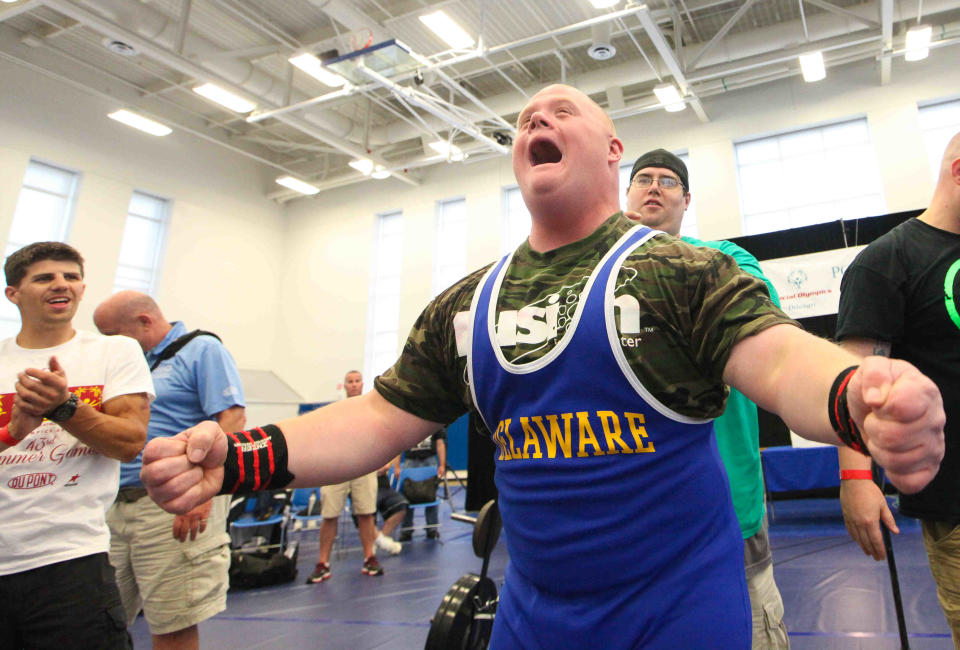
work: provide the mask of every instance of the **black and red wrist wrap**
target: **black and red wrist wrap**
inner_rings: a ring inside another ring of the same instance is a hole
[[[830,391],[828,405],[829,421],[840,439],[845,445],[862,454],[869,457],[869,453],[859,430],[850,414],[847,399],[847,392],[850,380],[860,366],[852,366],[840,372],[834,381]]]
[[[285,437],[280,429],[274,425],[266,425],[251,430],[227,433],[228,445],[227,455],[224,466],[224,478],[219,494],[244,494],[260,490],[284,488],[294,479],[294,475],[287,470],[288,453]]]

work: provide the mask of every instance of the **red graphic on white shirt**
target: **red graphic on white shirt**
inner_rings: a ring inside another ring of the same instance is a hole
[[[7,482],[7,486],[13,489],[21,490],[39,488],[54,484],[58,475],[51,473],[32,473],[17,476],[11,479]]]
[[[101,385],[78,386],[67,388],[70,392],[76,394],[80,402],[88,404],[101,412],[103,387],[102,383]],[[15,393],[0,394],[0,427],[9,424]]]

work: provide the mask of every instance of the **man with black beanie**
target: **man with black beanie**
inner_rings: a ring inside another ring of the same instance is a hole
[[[718,448],[725,467],[737,517],[744,543],[744,557],[748,590],[751,602],[753,635],[752,645],[755,650],[789,648],[789,641],[784,623],[782,598],[774,579],[772,557],[765,515],[764,488],[759,449],[759,427],[756,405],[736,389],[731,388],[723,414],[713,421]],[[691,200],[689,177],[686,165],[678,156],[664,149],[655,149],[640,156],[633,166],[630,184],[627,188],[627,216],[646,225],[679,237],[683,216]],[[693,245],[714,248],[734,258],[740,268],[765,282],[772,301],[779,306],[778,296],[774,287],[763,274],[755,257],[742,248],[728,241],[705,242],[685,235],[682,240]]]

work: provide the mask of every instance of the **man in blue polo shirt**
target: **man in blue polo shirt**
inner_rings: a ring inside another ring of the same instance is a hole
[[[225,609],[230,559],[226,523],[229,497],[217,497],[177,517],[164,512],[148,498],[139,478],[141,457],[122,465],[118,498],[106,517],[111,531],[110,559],[115,568],[128,624],[133,622],[141,607],[150,626],[154,648],[198,648],[198,623]],[[103,334],[122,334],[138,340],[150,366],[157,396],[151,408],[147,439],[173,435],[204,420],[215,419],[226,431],[240,431],[245,426],[245,409],[240,379],[234,360],[217,337],[209,333],[189,333],[182,322],[168,323],[152,298],[136,291],[121,291],[103,302],[94,312],[94,322]]]

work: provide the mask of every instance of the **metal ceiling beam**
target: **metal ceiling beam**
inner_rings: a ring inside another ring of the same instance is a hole
[[[190,16],[192,8],[192,0],[182,0],[181,13],[179,21],[175,46],[175,50],[178,55],[183,55],[183,49],[189,25]]]
[[[622,10],[610,12],[599,16],[535,35],[513,41],[490,48],[486,48],[482,51],[473,52],[449,59],[433,62],[433,67],[439,68],[457,64],[480,57],[481,54],[488,55],[553,38],[560,35],[588,28],[594,25],[636,14],[644,10],[648,11],[645,5],[634,5]]]
[[[112,22],[112,21],[67,0],[45,0],[45,4],[66,16],[78,21],[102,34],[120,38],[137,48],[142,54],[194,78],[212,82],[240,96],[259,104],[263,104],[265,100],[239,87],[208,69],[204,68],[156,43]],[[324,142],[348,155],[359,158],[367,158],[386,167],[389,163],[318,126],[295,116],[279,115],[275,118],[303,132]],[[415,186],[419,184],[404,176],[398,176],[399,180]]]
[[[252,135],[238,135],[237,139],[283,149],[292,150],[300,150],[320,153],[337,154],[342,153],[330,147],[309,143],[304,143],[273,137],[268,137]]]
[[[893,47],[893,0],[880,0],[880,16],[882,40],[882,47],[884,53],[892,51]],[[880,85],[886,85],[891,81],[892,59],[888,57],[885,57],[880,60]]]
[[[791,63],[790,67],[795,75],[799,72],[796,62],[798,56],[812,47],[825,53],[866,46],[871,46],[880,40],[880,35],[870,35],[854,40],[843,38],[827,39],[811,43],[804,43],[797,46],[741,60],[726,66],[718,66],[690,78],[690,82],[700,85],[704,82],[724,78],[783,63]],[[835,58],[841,58],[839,54],[825,61],[828,65],[834,64]],[[861,58],[872,58],[867,55]]]
[[[677,0],[687,18],[694,36],[699,42],[703,40],[698,31],[694,20],[689,9],[685,0]]]
[[[371,43],[378,43],[389,39],[390,35],[385,31],[381,25],[362,12],[343,0],[310,0],[310,3],[344,26],[353,31],[366,30],[370,32]]]
[[[692,92],[677,59],[656,23],[648,8],[644,5],[639,8],[637,16],[671,74],[680,87],[681,95],[690,95],[688,101],[702,123],[709,122],[709,117],[706,113],[700,101]]]
[[[231,143],[221,136],[213,134],[204,129],[166,115],[159,115],[155,112],[137,105],[136,101],[131,95],[125,96],[122,91],[118,92],[113,88],[104,91],[105,83],[88,83],[74,74],[69,76],[50,70],[48,66],[39,64],[6,51],[0,50],[0,58],[52,79],[85,93],[106,101],[113,105],[127,106],[136,110],[173,128],[178,132],[189,134],[207,142],[214,144],[286,174],[297,175],[295,172],[282,164]]]
[[[843,8],[837,6],[823,0],[802,0],[811,5],[816,6],[830,12],[850,19],[860,23],[871,29],[881,30],[881,23],[870,20],[858,14]]]
[[[13,18],[24,13],[30,12],[43,4],[40,0],[24,0],[15,4],[6,4],[0,5],[0,22]]]
[[[406,101],[417,106],[446,123],[452,128],[467,134],[491,149],[503,154],[510,154],[510,149],[500,144],[458,116],[443,108],[438,101],[430,101],[423,95],[409,88],[397,84],[360,62],[355,68],[372,80],[378,83]]]
[[[266,16],[248,3],[237,4],[228,0],[215,0],[216,4],[235,16],[245,23],[277,42],[292,50],[302,47],[302,43],[290,33],[279,27]]]
[[[754,4],[755,0],[746,0],[727,22],[688,64],[688,69],[694,69],[698,61],[715,45],[726,36],[729,31],[750,8]]]

